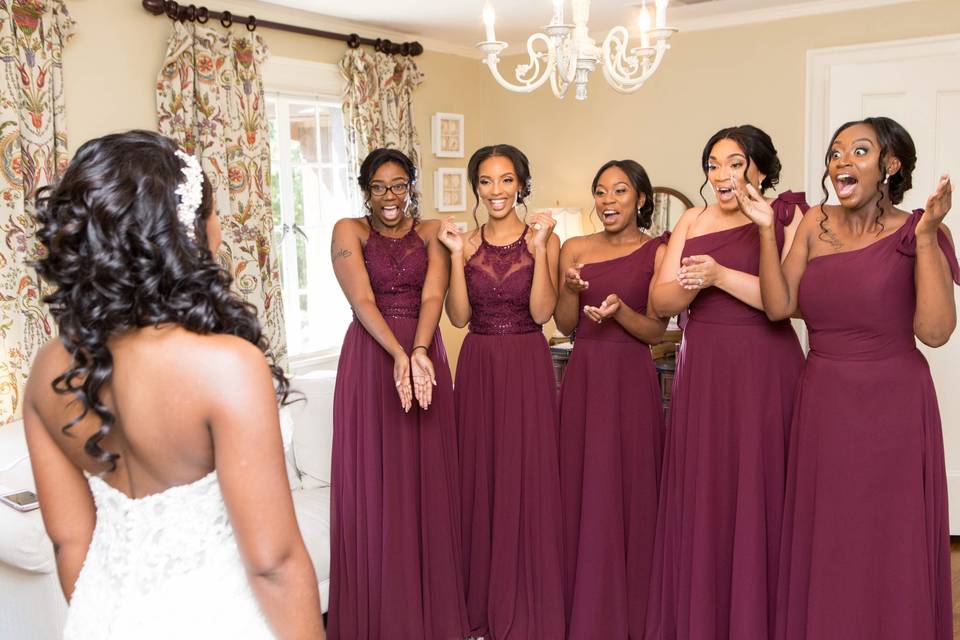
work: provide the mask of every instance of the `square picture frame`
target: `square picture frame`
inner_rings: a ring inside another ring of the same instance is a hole
[[[442,158],[464,158],[464,116],[460,114],[438,112],[433,115],[431,121],[432,137],[432,149],[434,156]]]
[[[458,168],[437,168],[434,174],[435,197],[436,209],[440,212],[462,212],[466,210],[467,176],[466,169]]]

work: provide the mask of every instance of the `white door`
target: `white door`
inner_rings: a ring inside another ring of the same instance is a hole
[[[881,43],[861,46],[808,51],[807,70],[806,187],[810,202],[819,202],[822,197],[821,181],[826,147],[834,130],[845,122],[869,116],[888,116],[900,122],[910,133],[917,147],[918,162],[913,177],[914,188],[906,194],[902,207],[909,210],[923,206],[937,179],[944,172],[950,173],[955,188],[954,206],[946,221],[956,241],[960,242],[960,35]],[[958,332],[945,347],[935,349],[921,348],[930,364],[939,399],[944,435],[950,504],[950,529],[952,535],[960,534],[960,336]]]

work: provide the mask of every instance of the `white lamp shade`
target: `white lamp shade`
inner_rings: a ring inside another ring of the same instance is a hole
[[[583,235],[581,208],[572,207],[556,207],[537,210],[539,212],[550,213],[558,221],[554,231],[560,239],[561,243],[572,237],[577,237]]]

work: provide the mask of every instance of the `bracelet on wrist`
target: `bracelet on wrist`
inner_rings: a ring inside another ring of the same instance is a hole
[[[424,345],[417,345],[412,348],[410,354],[411,352],[411,356],[415,350],[418,349],[423,349],[426,354],[429,350],[429,347]]]

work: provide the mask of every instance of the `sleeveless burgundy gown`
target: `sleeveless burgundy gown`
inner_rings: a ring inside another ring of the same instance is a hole
[[[558,459],[556,384],[548,347],[539,325],[530,317],[529,304],[535,260],[527,248],[526,235],[506,246],[487,244],[481,227],[481,245],[464,267],[471,310],[470,330],[463,343],[458,363],[455,394],[462,472],[463,555],[467,588],[467,605],[471,634],[491,640],[558,640],[565,636],[561,574],[562,548]]]
[[[331,640],[378,640],[389,637],[434,640],[462,639],[467,631],[460,549],[459,482],[451,377],[439,330],[435,333],[428,354],[434,366],[437,380],[430,409],[423,412],[415,402],[409,413],[403,412],[393,379],[393,359],[355,318],[343,341],[334,396],[334,426],[332,459],[331,576],[328,633]],[[378,308],[405,351],[412,350],[427,267],[427,251],[414,226],[403,238],[391,239],[372,229],[362,252]]]
[[[578,296],[581,309],[573,352],[564,373],[560,399],[560,449],[565,562],[565,599],[569,640],[640,640],[643,634],[653,553],[664,431],[660,389],[649,346],[633,337],[614,320],[598,324],[584,315],[582,305],[599,306],[608,295],[615,292],[628,307],[645,314],[657,249],[665,243],[669,234],[648,241],[628,255],[583,266],[582,277],[591,285]]]
[[[785,486],[786,448],[795,392],[803,361],[803,351],[789,320],[771,323],[764,314],[715,287],[702,290],[691,304],[677,361],[666,441],[646,639],[651,640],[764,640],[773,635],[781,524]],[[751,224],[687,239],[682,256],[710,255],[721,265],[755,275],[759,273],[759,231]],[[791,223],[797,206],[806,211],[803,194],[785,192],[774,201],[776,238],[782,248],[785,226]]]
[[[778,639],[788,640],[949,640],[952,636],[951,578],[945,465],[939,408],[928,365],[914,341],[916,226],[923,212],[917,210],[900,229],[864,248],[810,259],[800,283],[798,302],[809,331],[810,350],[799,388],[791,435],[779,593]],[[954,250],[941,230],[938,244],[948,259],[954,280],[960,284],[960,272]]]

